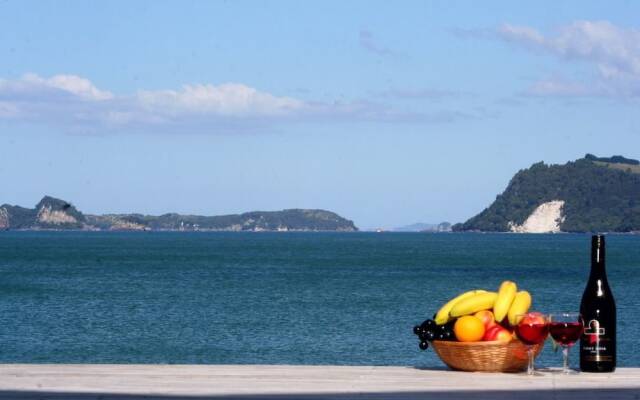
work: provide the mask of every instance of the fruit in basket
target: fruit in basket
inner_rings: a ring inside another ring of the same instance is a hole
[[[547,323],[546,322],[543,314],[539,312],[530,312],[532,313],[528,313],[517,323],[520,324],[534,325],[541,324],[543,325]]]
[[[512,335],[510,331],[498,324],[496,324],[485,331],[485,333],[482,339],[484,341],[491,341],[510,342],[512,339]]]
[[[432,317],[413,327],[413,333],[418,336],[420,348],[425,349],[429,346],[430,342],[456,340],[463,342],[486,341],[494,341],[509,342],[516,336],[510,328],[517,324],[517,315],[526,313],[531,305],[531,295],[526,291],[518,292],[516,283],[505,279],[496,293],[480,289],[472,290],[462,293],[451,299],[438,310]]]
[[[425,333],[431,330],[436,326],[434,321],[430,319],[424,321],[419,325],[417,325],[413,327],[413,333],[418,336],[422,336]]]
[[[420,326],[423,332],[427,331],[430,329],[434,328],[436,325],[434,321],[430,319],[428,319],[424,321]]]
[[[495,340],[496,335],[499,329],[500,329],[498,325],[495,325],[491,327],[487,329],[486,329],[482,339],[482,341],[491,341]]]
[[[452,327],[451,323],[439,326],[435,324],[435,321],[428,319],[421,324],[417,325],[413,328],[413,332],[417,335],[420,341],[420,346],[422,349],[424,343],[430,342],[434,340],[450,340],[453,336]]]
[[[481,290],[470,290],[459,295],[450,300],[440,308],[434,316],[434,320],[437,325],[443,325],[451,321],[450,310],[460,301],[467,298],[480,293],[484,293],[487,291]]]
[[[474,316],[478,318],[482,321],[485,326],[485,330],[487,330],[492,327],[496,325],[496,323],[494,315],[490,310],[482,310],[475,313]]]
[[[421,341],[419,344],[419,348],[422,350],[426,350],[429,346],[427,341]]]
[[[506,317],[511,306],[513,302],[517,292],[517,286],[514,282],[506,280],[502,283],[499,289],[497,298],[493,307],[493,312],[497,321],[502,321]]]
[[[433,331],[428,331],[421,336],[421,339],[428,341],[432,341],[436,339],[436,333]]]
[[[485,327],[482,321],[478,318],[474,316],[470,315],[466,315],[461,317],[457,319],[454,326],[454,330],[455,336],[458,341],[465,342],[473,342],[482,340],[485,333]]]
[[[481,292],[465,298],[457,302],[451,309],[449,313],[450,317],[458,317],[470,315],[482,310],[492,309],[498,295],[496,292]]]
[[[433,335],[431,335],[432,332],[428,332],[428,339],[433,340],[447,341],[451,340],[455,340],[455,336],[453,332],[453,328],[456,321],[453,320],[448,323],[443,325],[438,325],[433,329]]]
[[[512,304],[508,312],[508,318],[510,326],[516,326],[520,321],[516,320],[518,315],[527,313],[531,305],[532,301],[531,295],[526,291],[519,291],[516,295]]]

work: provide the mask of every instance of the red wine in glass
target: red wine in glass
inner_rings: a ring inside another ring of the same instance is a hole
[[[580,313],[572,312],[562,312],[560,313],[554,313],[549,315],[549,319],[550,333],[555,342],[561,346],[563,351],[563,373],[568,374],[573,373],[569,366],[569,350],[578,339],[580,339],[584,331],[583,319]]]
[[[515,327],[515,329],[517,336],[524,344],[532,346],[543,342],[547,337],[549,333],[549,325],[545,323],[541,323],[523,324],[521,323]]]
[[[580,338],[583,331],[583,324],[580,322],[551,322],[549,328],[550,333],[552,337],[555,341],[561,345],[566,346],[571,346]]]
[[[528,361],[527,372],[528,375],[536,375],[534,364],[534,355],[533,346],[542,343],[547,337],[549,333],[549,320],[547,315],[535,312],[519,315],[516,317],[519,322],[515,327],[516,334],[519,340],[527,346]]]

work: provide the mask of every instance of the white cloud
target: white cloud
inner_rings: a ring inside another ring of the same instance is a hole
[[[240,132],[250,130],[268,130],[270,126],[281,123],[319,120],[337,122],[364,121],[425,123],[445,123],[472,118],[469,114],[448,110],[425,112],[399,111],[387,105],[369,101],[337,102],[332,103],[308,101],[286,96],[278,96],[238,83],[184,85],[180,90],[140,90],[130,95],[115,95],[108,91],[98,88],[88,79],[73,75],[57,75],[46,79],[34,74],[27,74],[18,79],[10,80],[0,80],[0,119],[62,125],[70,130],[91,131],[107,131],[124,129],[213,132]]]
[[[211,85],[185,85],[181,91],[166,90],[162,91],[140,91],[137,95],[137,100],[141,107],[152,112],[160,112],[172,115],[183,113],[206,114],[213,114],[225,116],[278,116],[290,114],[306,107],[302,101],[288,97],[278,97],[241,84],[233,83],[228,83],[217,86]]]
[[[529,27],[513,26],[508,24],[504,24],[499,30],[499,32],[505,39],[515,41],[524,42],[529,44],[540,45],[545,42],[545,38],[538,32],[534,29]]]
[[[49,78],[44,78],[34,74],[25,74],[21,78],[12,80],[0,79],[0,118],[35,122],[58,123],[66,125],[94,125],[94,130],[101,128],[95,124],[102,124],[112,128],[125,127],[130,125],[138,127],[156,127],[169,124],[186,126],[191,125],[190,121],[205,122],[213,122],[217,119],[225,119],[264,118],[269,119],[282,118],[300,113],[306,106],[305,102],[287,97],[279,97],[241,84],[229,83],[217,86],[211,85],[186,85],[180,90],[139,91],[134,94],[126,96],[115,96],[111,92],[99,89],[88,79],[73,75],[56,75]]]
[[[569,61],[578,61],[593,65],[596,78],[587,83],[570,82],[547,79],[534,84],[530,90],[532,94],[587,96],[617,96],[634,97],[640,95],[640,30],[622,28],[606,21],[578,21],[559,28],[554,35],[545,35],[530,27],[505,24],[496,31],[502,39],[537,50],[544,51]]]
[[[34,74],[26,75],[24,79],[35,84],[40,84],[62,90],[88,100],[107,100],[113,98],[113,94],[107,91],[102,91],[96,88],[89,80],[73,75],[56,75],[48,79],[43,79]]]
[[[81,99],[90,100],[107,100],[113,98],[113,94],[107,91],[98,90],[89,80],[73,75],[56,75],[50,78],[42,78],[35,74],[26,74],[17,80],[4,80],[0,79],[0,96],[10,94],[26,95],[30,94],[41,95],[44,93],[76,96]]]

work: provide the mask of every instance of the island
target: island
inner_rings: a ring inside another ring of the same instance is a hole
[[[451,232],[452,223],[446,222],[442,222],[438,224],[426,223],[421,222],[399,227],[392,229],[393,232],[421,232],[432,233]]]
[[[5,230],[88,230],[111,231],[276,231],[333,231],[348,232],[359,231],[353,222],[329,211],[318,209],[287,209],[280,211],[256,211],[239,214],[213,216],[185,215],[170,213],[157,216],[138,214],[114,214],[98,215],[84,214],[69,202],[46,195],[34,208],[29,208],[5,204],[0,207],[0,229]]]
[[[510,232],[531,233],[580,232],[612,232],[629,233],[640,232],[640,161],[623,157],[624,156],[598,157],[588,154],[583,158],[561,165],[550,165],[540,162],[516,173],[503,193],[498,195],[493,203],[477,215],[462,223],[452,226],[453,231]]]

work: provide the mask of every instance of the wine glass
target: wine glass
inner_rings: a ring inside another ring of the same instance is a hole
[[[549,315],[549,331],[554,341],[562,347],[563,357],[563,367],[562,372],[566,374],[574,373],[569,368],[569,350],[581,336],[584,328],[584,323],[581,314],[576,312],[562,312],[560,313],[554,313]]]
[[[548,316],[537,312],[531,312],[516,316],[518,322],[515,327],[515,331],[519,340],[523,342],[527,347],[528,360],[527,375],[536,375],[534,365],[534,346],[544,342],[549,333],[549,321]]]

